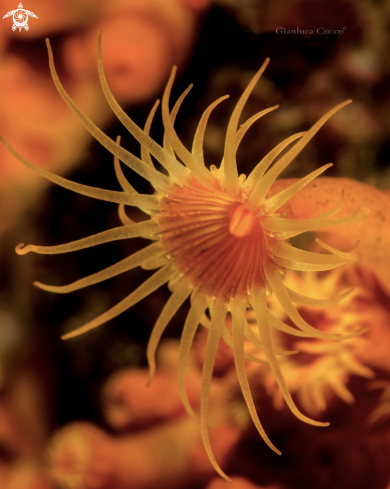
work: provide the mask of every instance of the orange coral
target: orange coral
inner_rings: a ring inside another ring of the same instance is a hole
[[[112,437],[94,425],[87,423],[75,423],[65,427],[55,435],[48,450],[48,471],[51,479],[57,486],[72,489],[104,489],[111,487],[118,489],[154,489],[158,487],[169,489],[185,487],[195,482],[201,483],[212,475],[211,467],[200,449],[201,442],[197,423],[187,418],[181,418],[137,434],[129,436]],[[231,448],[236,442],[239,435],[237,431],[220,427],[218,434],[217,452],[224,461]]]
[[[367,378],[372,378],[375,374],[367,365],[367,358],[375,347],[367,334],[341,342],[332,342],[321,340],[310,341],[302,340],[294,343],[294,348],[301,352],[306,354],[303,362],[300,355],[296,357],[284,357],[281,361],[281,367],[290,391],[296,394],[303,408],[308,412],[315,415],[326,409],[328,400],[334,394],[348,403],[354,403],[354,397],[346,386],[352,373]],[[372,326],[372,330],[376,328],[380,316],[375,313],[376,309],[372,293],[360,287],[343,301],[323,310],[318,310],[305,306],[299,306],[299,311],[304,315],[309,315],[313,323],[320,329],[329,333],[347,334],[357,328],[363,328]],[[286,284],[320,297],[333,297],[343,280],[339,270],[329,272],[324,278],[313,275],[303,278],[293,274],[289,275],[286,279]],[[279,408],[283,407],[282,396],[271,375],[267,375],[265,381],[268,391],[274,396],[274,404]],[[285,318],[281,310],[281,319]]]
[[[27,462],[25,461],[12,464],[8,470],[5,478],[0,475],[0,481],[2,489],[53,489],[48,477],[43,467],[42,467],[31,461]]]
[[[247,479],[240,477],[233,477],[231,486],[229,486],[229,489],[279,489],[275,486],[260,486],[256,485]],[[226,487],[221,479],[213,479],[207,486],[205,489],[224,489]]]
[[[174,381],[177,372],[161,368],[156,374],[151,386],[147,387],[149,373],[143,369],[130,369],[121,371],[114,375],[105,387],[103,393],[103,401],[106,418],[111,426],[118,430],[129,429],[136,429],[156,423],[168,418],[173,418],[182,414],[184,409]],[[187,388],[190,387],[189,398],[192,404],[196,403],[199,397],[198,376],[192,375],[190,385],[187,381]]]
[[[0,89],[0,132],[5,138],[14,142],[23,154],[27,154],[33,163],[43,162],[44,167],[63,176],[82,160],[90,140],[88,131],[82,131],[73,124],[72,115],[55,95],[48,70],[42,65],[39,38],[56,34],[56,42],[60,51],[63,80],[69,92],[98,125],[106,126],[113,117],[100,90],[94,59],[96,50],[95,39],[97,28],[103,28],[107,34],[105,47],[109,60],[106,69],[108,78],[116,96],[124,103],[139,104],[153,96],[162,85],[173,63],[183,67],[196,37],[202,13],[209,4],[209,0],[113,0],[109,2],[92,2],[88,0],[58,0],[54,3],[49,3],[45,0],[36,0],[32,8],[38,17],[28,31],[12,32],[12,18],[3,21],[0,37],[0,62],[1,66]],[[0,192],[2,196],[0,208],[0,233],[15,223],[27,209],[37,204],[39,195],[45,183],[22,167],[16,165],[5,148],[0,148]],[[17,2],[11,0],[2,0],[3,14],[16,8]]]
[[[345,202],[337,216],[344,217],[355,211],[356,206],[367,206],[371,211],[370,216],[362,222],[352,225],[345,225],[335,228],[328,228],[321,231],[326,240],[335,246],[341,246],[347,250],[359,240],[359,264],[373,271],[388,294],[390,294],[390,277],[388,273],[390,238],[389,218],[390,214],[390,192],[382,191],[368,184],[345,178],[328,178],[324,177],[311,183],[292,198],[281,210],[289,217],[293,219],[309,219],[335,205],[339,202],[340,191],[344,190]],[[271,191],[276,193],[295,183],[295,179],[276,181]]]

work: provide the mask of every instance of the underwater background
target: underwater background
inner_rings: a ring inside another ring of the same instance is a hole
[[[230,98],[217,107],[210,118],[204,141],[205,166],[220,165],[227,124],[235,101],[267,56],[272,60],[245,107],[243,119],[276,103],[281,107],[257,122],[248,132],[237,154],[239,173],[247,174],[262,157],[288,135],[305,130],[330,108],[349,97],[354,103],[332,118],[282,175],[286,178],[302,177],[328,162],[335,163],[325,176],[354,178],[387,192],[390,186],[390,1],[381,0],[301,0],[281,1],[193,0],[96,2],[63,0],[55,2],[32,0],[25,6],[39,17],[29,19],[29,31],[11,31],[12,19],[2,19],[0,27],[0,132],[26,159],[39,166],[89,186],[119,190],[111,154],[94,142],[55,91],[50,76],[44,39],[50,37],[58,73],[66,89],[86,114],[114,140],[120,134],[122,146],[139,156],[139,145],[114,118],[101,93],[96,71],[96,31],[102,30],[107,79],[120,104],[142,128],[155,99],[160,97],[173,63],[179,68],[171,99],[175,100],[193,82],[194,86],[178,113],[175,128],[188,148],[204,109],[221,95],[230,94]],[[163,488],[217,489],[230,486],[216,475],[188,425],[176,391],[175,353],[188,309],[185,303],[168,326],[160,352],[162,369],[154,391],[145,394],[146,345],[154,322],[170,294],[164,286],[110,322],[76,339],[62,342],[60,336],[108,309],[149,276],[150,271],[137,268],[108,281],[68,295],[54,295],[33,287],[34,280],[57,285],[69,283],[107,267],[141,248],[143,238],[115,242],[55,257],[30,254],[21,258],[13,251],[19,242],[55,245],[76,240],[121,225],[115,205],[94,200],[42,182],[0,147],[0,486],[6,488],[132,489]],[[233,360],[222,350],[215,368],[214,416],[227,419],[226,426],[219,427],[210,438],[224,469],[233,479],[232,488],[317,489],[385,489],[390,487],[390,426],[385,407],[390,398],[390,302],[388,293],[367,266],[346,281],[365,290],[357,311],[373,329],[379,324],[369,365],[376,379],[351,374],[344,379],[355,400],[350,404],[331,394],[320,418],[331,423],[329,428],[312,427],[297,420],[286,407],[276,408],[264,375],[251,372],[256,406],[268,435],[284,454],[280,457],[271,452],[246,419],[239,392],[231,375]],[[194,400],[205,340],[200,330],[193,353]],[[122,170],[138,192],[151,193],[151,185],[128,168]],[[162,142],[163,128],[159,115],[150,130],[154,140]],[[140,209],[127,207],[127,215],[136,221],[143,219]],[[16,7],[16,1],[2,0],[2,16]],[[390,271],[390,260],[381,266]]]

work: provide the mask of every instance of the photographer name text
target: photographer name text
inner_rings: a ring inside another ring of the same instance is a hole
[[[281,35],[294,35],[298,34],[303,35],[311,35],[315,34],[322,35],[337,35],[344,34],[348,27],[344,27],[341,29],[328,29],[323,27],[319,27],[316,29],[304,29],[298,28],[291,29],[283,27],[276,27],[275,33]]]

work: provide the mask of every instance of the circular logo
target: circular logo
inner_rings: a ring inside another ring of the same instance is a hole
[[[28,16],[27,12],[23,9],[16,9],[13,14],[13,18],[14,24],[12,27],[13,31],[17,28],[22,29],[20,28],[25,28],[25,30],[28,30]]]

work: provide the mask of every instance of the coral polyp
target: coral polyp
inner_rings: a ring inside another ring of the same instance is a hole
[[[352,374],[367,378],[375,377],[374,371],[366,364],[366,358],[373,345],[367,335],[340,342],[332,342],[320,340],[310,341],[302,339],[292,345],[305,355],[304,362],[297,355],[297,359],[285,356],[280,363],[290,392],[295,393],[305,411],[313,415],[317,415],[326,409],[330,401],[336,396],[345,402],[351,404],[356,400],[348,388],[348,382]],[[373,294],[361,286],[357,286],[354,294],[349,296],[341,303],[336,304],[331,308],[316,310],[306,306],[298,306],[299,311],[310,315],[314,323],[323,331],[342,334],[347,334],[352,331],[358,326],[362,329],[370,324],[375,328],[380,321],[380,315],[376,312]],[[318,295],[328,297],[332,296],[343,281],[342,270],[338,269],[330,272],[325,276],[320,277],[316,274],[311,274],[305,279],[295,274],[290,274],[285,281],[289,286],[298,287],[302,291],[311,291]],[[283,401],[280,391],[276,385],[273,377],[270,373],[264,380],[269,394],[273,396],[275,408],[283,408]],[[280,319],[284,320],[284,311],[278,312],[278,304],[274,304],[274,312]]]
[[[118,118],[142,146],[141,159],[128,152],[98,129],[68,96],[58,79],[49,42],[48,46],[50,67],[54,82],[61,96],[95,138],[115,156],[115,168],[123,193],[90,187],[69,181],[32,165],[2,140],[19,161],[44,177],[64,187],[84,195],[120,204],[120,215],[124,225],[68,244],[50,247],[20,244],[16,250],[20,256],[31,251],[44,254],[55,254],[79,250],[110,241],[142,236],[153,241],[150,245],[109,268],[66,286],[51,286],[36,282],[37,287],[51,292],[67,293],[102,281],[139,266],[158,270],[112,309],[63,337],[71,338],[97,327],[115,317],[167,282],[172,292],[155,325],[147,349],[151,380],[155,371],[155,351],[166,326],[185,301],[190,297],[191,305],[182,333],[179,362],[179,390],[187,412],[196,417],[186,396],[185,377],[191,346],[198,326],[206,311],[211,314],[202,375],[200,421],[203,442],[211,462],[222,477],[230,481],[215,461],[209,442],[207,424],[209,392],[215,356],[221,338],[232,347],[238,379],[253,421],[264,440],[275,452],[280,453],[266,435],[256,412],[245,370],[245,361],[265,362],[244,352],[244,337],[262,349],[284,397],[292,412],[303,421],[320,427],[328,424],[312,420],[298,411],[292,399],[282,375],[272,341],[270,327],[295,336],[339,340],[360,335],[364,330],[341,335],[316,330],[300,316],[293,303],[323,306],[340,300],[350,294],[350,290],[331,300],[312,299],[286,287],[282,278],[286,269],[305,271],[331,270],[358,258],[355,250],[343,253],[317,239],[325,253],[313,253],[291,246],[289,238],[308,231],[350,224],[366,218],[369,212],[367,208],[358,209],[349,217],[334,217],[341,208],[343,196],[337,206],[312,219],[295,219],[278,212],[284,204],[331,165],[325,165],[275,194],[272,190],[273,183],[330,117],[351,102],[347,101],[333,108],[306,132],[296,134],[283,141],[265,156],[247,177],[238,175],[236,156],[238,145],[251,125],[258,119],[278,107],[273,107],[256,114],[238,128],[242,111],[254,87],[268,64],[268,59],[254,76],[235,106],[227,128],[223,160],[219,168],[205,166],[203,155],[203,137],[209,116],[214,107],[227,97],[222,97],[208,107],[202,116],[196,131],[191,153],[182,143],[174,130],[174,120],[187,91],[179,99],[170,113],[169,99],[175,73],[173,69],[162,99],[162,117],[165,131],[163,147],[149,137],[149,129],[158,104],[154,105],[143,131],[130,119],[115,101],[104,75],[100,35],[98,51],[100,81],[107,101]],[[140,195],[123,176],[119,160],[149,181],[155,189],[154,195]],[[267,298],[273,292],[295,327],[287,325],[271,314],[267,306]],[[151,217],[146,221],[134,223],[125,214],[123,205],[137,206]],[[258,335],[248,329],[245,316],[249,306],[255,311],[258,327]],[[166,169],[166,174],[156,169],[150,154]],[[225,326],[225,319],[229,312],[232,316],[232,332]]]

